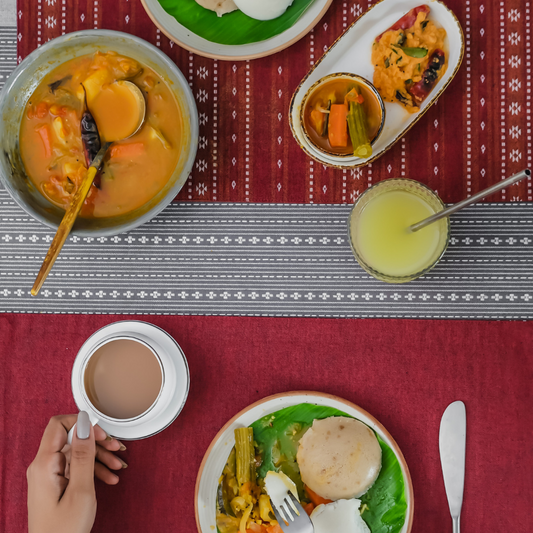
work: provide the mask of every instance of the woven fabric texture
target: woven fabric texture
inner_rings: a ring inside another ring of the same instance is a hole
[[[54,37],[77,30],[96,28],[114,29],[137,35],[157,46],[177,64],[189,81],[197,102],[200,119],[200,148],[193,173],[179,195],[180,200],[297,203],[350,203],[371,184],[386,178],[405,176],[424,182],[439,193],[445,202],[455,202],[531,164],[531,60],[530,3],[519,0],[488,2],[480,0],[445,0],[460,21],[465,35],[465,58],[457,77],[421,121],[375,163],[354,171],[329,169],[310,160],[294,141],[288,123],[288,108],[293,92],[312,65],[343,31],[375,2],[334,0],[328,12],[312,32],[286,50],[272,56],[248,62],[216,61],[197,56],[177,46],[156,28],[138,0],[120,1],[87,0],[76,2],[53,0],[17,0],[18,60]],[[533,200],[532,183],[530,179],[496,195],[491,201]]]

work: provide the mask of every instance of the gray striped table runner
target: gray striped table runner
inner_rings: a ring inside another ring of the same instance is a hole
[[[4,83],[16,66],[16,27],[12,26],[0,26],[0,89],[3,87]],[[0,16],[7,17],[6,13],[0,8]]]
[[[489,204],[473,206],[453,217],[450,247],[440,264],[426,276],[408,284],[390,285],[375,280],[361,269],[351,254],[346,225],[350,205],[307,205],[174,203],[150,222],[131,232],[113,237],[93,239],[70,236],[39,296],[31,298],[30,289],[54,233],[28,216],[1,189],[0,194],[0,310],[6,312],[188,314],[329,317],[383,317],[501,319],[533,319],[533,204]]]

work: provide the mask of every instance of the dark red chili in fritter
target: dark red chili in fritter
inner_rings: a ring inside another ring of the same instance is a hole
[[[382,35],[388,31],[405,30],[413,26],[416,22],[418,13],[423,12],[427,14],[431,11],[428,5],[422,5],[412,9],[405,15],[401,18],[387,30],[381,34],[376,37],[375,41],[377,42],[381,39]]]
[[[422,76],[422,79],[408,89],[408,91],[417,105],[420,105],[422,102],[428,95],[433,88],[437,81],[439,76],[439,72],[445,63],[445,55],[443,51],[439,49],[436,49],[431,56],[427,66]]]

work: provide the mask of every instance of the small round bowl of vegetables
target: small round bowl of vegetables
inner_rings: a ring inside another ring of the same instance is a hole
[[[304,97],[301,106],[300,115],[301,127],[308,145],[318,157],[342,161],[355,158],[368,159],[372,154],[372,146],[378,139],[383,129],[385,121],[385,108],[381,96],[373,84],[361,76],[350,73],[334,73],[322,78],[312,85]]]

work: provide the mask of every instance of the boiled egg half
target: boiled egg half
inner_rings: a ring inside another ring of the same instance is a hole
[[[349,500],[339,500],[332,503],[318,505],[313,511],[310,517],[314,527],[314,533],[330,533],[334,532],[341,533],[371,533],[369,528],[362,518],[359,511],[361,501],[357,499],[351,499]]]
[[[259,20],[269,20],[277,18],[284,14],[287,9],[292,5],[293,0],[234,0],[235,3],[241,11],[250,17]]]

